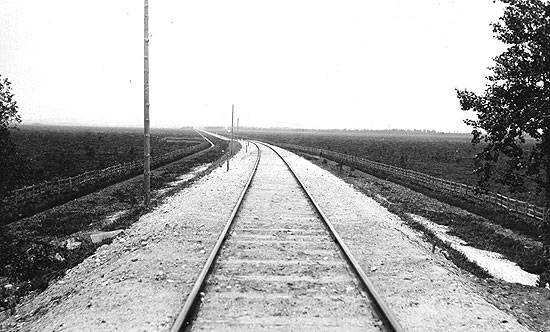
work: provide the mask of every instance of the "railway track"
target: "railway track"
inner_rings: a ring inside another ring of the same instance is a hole
[[[400,326],[323,213],[282,157],[269,147],[260,143],[255,144],[258,149],[258,158],[253,172],[234,210],[171,331],[403,331]]]

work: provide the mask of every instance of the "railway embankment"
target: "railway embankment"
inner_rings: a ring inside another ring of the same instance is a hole
[[[218,168],[206,177],[168,198],[151,212],[143,216],[112,242],[101,247],[93,254],[40,294],[16,307],[15,314],[0,324],[0,328],[17,331],[122,330],[168,331],[176,317],[238,197],[256,158],[252,149],[237,153],[228,172],[224,167]],[[326,171],[288,152],[281,151],[308,188],[405,328],[409,331],[516,331],[543,330],[543,322],[532,323],[527,316],[518,319],[518,312],[497,305],[487,298],[483,280],[458,268],[439,250],[434,250],[421,234],[410,228],[400,216]]]

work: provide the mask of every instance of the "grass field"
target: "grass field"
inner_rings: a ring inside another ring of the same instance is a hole
[[[473,185],[477,184],[477,176],[471,173],[481,164],[473,158],[483,148],[480,146],[474,146],[470,143],[471,135],[467,134],[445,134],[432,132],[410,131],[361,131],[273,130],[269,131],[265,130],[241,130],[242,135],[274,142],[287,143],[315,147],[358,156],[371,160],[417,171],[434,176],[457,182]],[[492,183],[491,190],[522,200],[543,206],[543,193],[537,193],[535,183],[527,183],[528,191],[521,193],[511,193],[506,187]]]
[[[116,164],[143,159],[143,130],[139,128],[70,127],[66,126],[40,126],[20,126],[18,131],[13,131],[11,135],[17,147],[17,151],[24,161],[24,166],[10,182],[4,184],[4,191],[56,178],[63,178],[76,175],[87,171],[105,168]],[[151,131],[151,152],[153,156],[160,155],[196,144],[204,140],[192,129],[152,129]]]

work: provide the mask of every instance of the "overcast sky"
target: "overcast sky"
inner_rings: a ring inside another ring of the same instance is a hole
[[[483,91],[491,60],[505,47],[493,38],[490,23],[501,17],[502,5],[489,0],[298,1],[210,1],[150,0],[151,126],[156,127],[226,125],[230,123],[231,104],[235,104],[235,112],[242,126],[371,129],[423,129],[469,132],[461,120],[471,116],[461,110],[453,88],[468,88],[477,92]],[[43,122],[141,126],[143,122],[143,0],[0,0],[0,75],[10,78],[24,123]]]

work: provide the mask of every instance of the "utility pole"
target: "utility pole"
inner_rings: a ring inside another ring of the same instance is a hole
[[[232,103],[232,107],[231,124],[231,136],[229,146],[229,154],[227,160],[227,171],[229,171],[229,160],[232,154],[233,133],[233,128],[234,110],[234,106]]]
[[[144,195],[144,205],[149,208],[150,205],[150,137],[149,98],[149,33],[148,0],[144,0],[144,181],[143,185]]]

